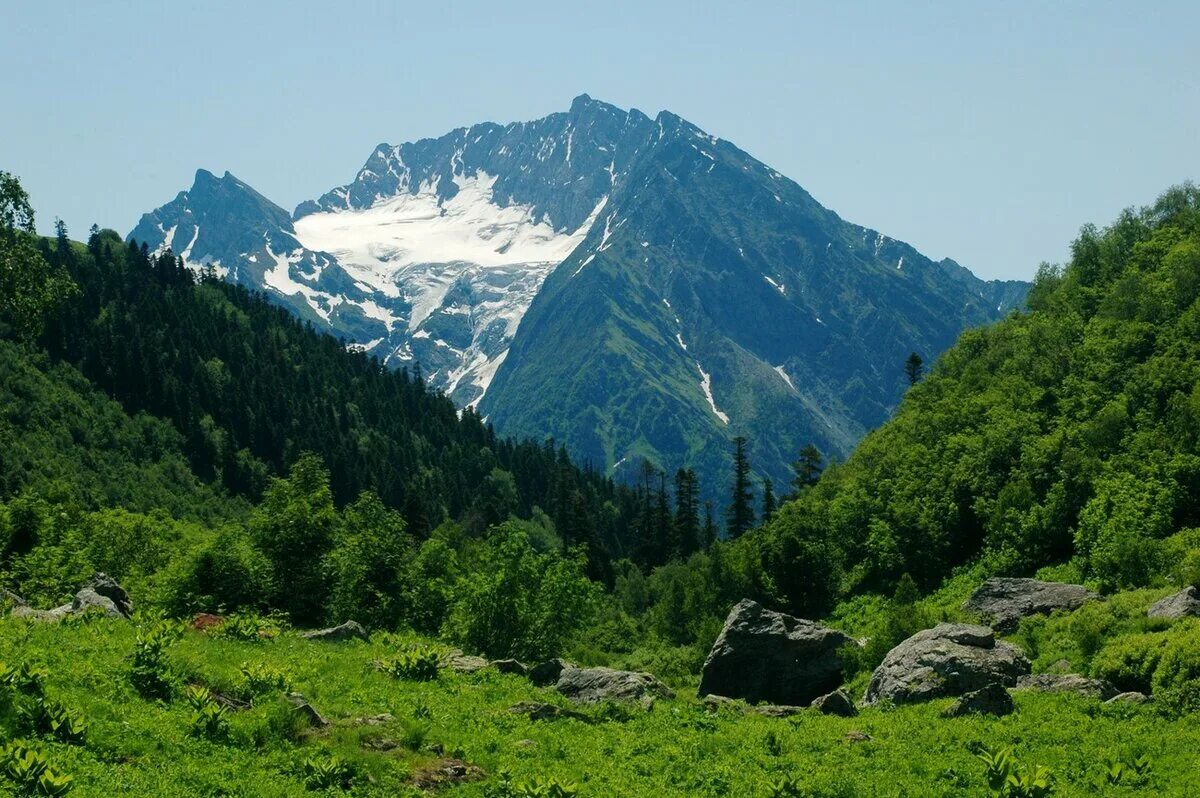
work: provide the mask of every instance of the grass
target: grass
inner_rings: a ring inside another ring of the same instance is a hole
[[[46,694],[88,720],[87,738],[83,746],[38,739],[32,741],[57,771],[74,776],[72,796],[293,796],[313,793],[307,783],[334,795],[340,791],[342,765],[352,778],[348,794],[366,796],[420,795],[410,775],[445,755],[482,767],[485,779],[440,789],[447,796],[498,796],[503,772],[515,783],[552,779],[576,785],[580,796],[768,796],[773,784],[794,783],[802,795],[863,796],[987,795],[983,765],[972,750],[1012,748],[1020,764],[1047,766],[1057,778],[1057,795],[1135,794],[1139,788],[1158,795],[1189,795],[1194,787],[1200,731],[1193,716],[1172,721],[1148,707],[1109,707],[1073,696],[1015,693],[1018,712],[1007,718],[940,719],[947,701],[894,709],[872,709],[851,720],[806,713],[786,720],[705,710],[690,692],[643,713],[591,710],[598,723],[564,720],[536,722],[506,711],[519,701],[562,701],[520,677],[487,671],[466,675],[444,671],[431,681],[401,680],[378,670],[375,664],[426,640],[379,634],[369,643],[334,644],[305,641],[287,631],[270,640],[244,641],[189,630],[168,650],[174,694],[169,702],[143,699],[132,687],[129,676],[137,629],[126,621],[91,618],[81,623],[36,625],[12,619],[0,620],[0,661],[36,663],[47,669]],[[194,732],[194,711],[184,696],[185,684],[201,684],[216,694],[243,699],[250,691],[244,670],[278,672],[331,723],[324,729],[303,728],[281,694],[259,694],[252,708],[228,711],[228,732],[210,738]],[[1133,762],[1144,756],[1154,765],[1143,787],[1095,787],[1113,761]],[[381,725],[356,724],[353,719],[390,714]],[[847,742],[851,731],[871,736],[864,742]]]

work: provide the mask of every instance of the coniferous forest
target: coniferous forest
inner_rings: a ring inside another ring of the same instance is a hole
[[[1,794],[292,795],[328,789],[356,794],[569,795],[982,795],[1187,794],[1194,785],[1200,688],[1200,623],[1187,605],[1200,576],[1200,189],[1185,184],[1103,228],[1084,226],[1064,267],[1042,266],[1025,308],[993,326],[971,330],[934,363],[896,363],[912,385],[892,419],[868,435],[845,462],[828,462],[813,446],[797,453],[793,484],[756,483],[739,438],[722,507],[705,501],[694,471],[665,474],[646,462],[630,485],[615,482],[550,441],[510,440],[426,385],[418,371],[389,368],[249,291],[96,227],[78,243],[60,223],[57,237],[37,237],[29,200],[17,179],[0,172],[0,584],[12,616],[0,623]],[[974,593],[987,579],[1026,576],[1087,592],[1086,602],[1029,612],[994,629],[1038,677],[1070,676],[1141,699],[1111,704],[1069,689],[1013,691],[1017,711],[944,719],[950,701],[853,706],[899,644],[942,623],[981,620]],[[852,701],[843,713],[695,697],[702,669],[730,609],[745,600],[845,632],[833,685]],[[573,664],[642,673],[635,704],[610,696],[578,708],[563,685]],[[84,592],[102,571],[130,604],[88,613]],[[303,630],[357,623],[366,641],[303,640]],[[523,673],[544,660],[555,673],[547,682]],[[1164,598],[1183,611],[1154,614]]]

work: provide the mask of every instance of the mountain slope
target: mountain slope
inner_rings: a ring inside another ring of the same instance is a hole
[[[647,457],[661,464],[689,463],[707,475],[724,474],[733,435],[749,437],[753,463],[778,482],[788,477],[787,465],[809,441],[828,453],[845,454],[862,434],[885,419],[903,389],[902,361],[911,350],[931,357],[950,344],[963,328],[987,322],[1010,310],[1024,295],[1023,283],[984,283],[960,267],[933,263],[904,243],[839,219],[795,184],[726,142],[713,138],[676,116],[661,113],[635,170],[618,186],[592,232],[551,277],[527,314],[509,356],[479,408],[500,428],[554,435],[578,455],[610,467]]]
[[[413,365],[460,406],[475,406],[503,433],[555,438],[609,474],[624,474],[642,456],[667,469],[696,466],[709,496],[722,493],[730,439],[746,434],[759,474],[783,481],[797,452],[808,442],[839,456],[888,415],[905,387],[900,363],[913,350],[932,360],[964,328],[998,319],[1024,299],[1025,283],[985,283],[951,260],[934,263],[904,243],[842,220],[784,176],[666,111],[654,119],[582,96],[568,110],[528,123],[474,125],[435,139],[377,147],[353,181],[297,208],[293,221],[238,180],[199,173],[195,188],[144,218],[130,236],[157,250],[175,249],[192,265],[218,261],[225,277],[266,291],[295,312],[393,365]],[[202,198],[223,196],[208,187],[215,180],[232,199],[197,210]]]

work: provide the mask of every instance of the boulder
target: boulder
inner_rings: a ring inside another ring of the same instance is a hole
[[[987,714],[999,716],[1011,714],[1015,709],[1011,696],[1002,684],[993,682],[980,689],[964,694],[942,713],[943,717],[958,717],[974,714]]]
[[[537,686],[550,686],[556,683],[564,669],[573,666],[561,659],[556,658],[541,663],[528,670],[528,678]]]
[[[812,700],[811,707],[815,708],[822,714],[849,717],[857,716],[858,712],[849,696],[843,690],[839,689]]]
[[[287,701],[293,708],[295,712],[303,718],[310,727],[315,728],[322,728],[329,725],[329,721],[324,718],[307,700],[302,694],[293,692],[287,694],[285,697]]]
[[[347,621],[339,626],[306,632],[301,635],[304,639],[331,642],[342,642],[356,639],[366,641],[369,636],[365,628],[355,621]]]
[[[996,641],[992,629],[983,626],[943,623],[931,629],[923,630],[902,642],[890,651],[873,674],[862,702],[869,705],[887,699],[897,704],[918,702],[940,697],[957,696],[983,688],[994,682],[1013,687],[1019,677],[1030,672],[1030,662],[1021,650],[1011,644]]]
[[[442,659],[442,666],[459,673],[473,673],[487,668],[489,664],[487,660],[481,657],[463,654],[460,650],[449,654]]]
[[[858,643],[841,632],[811,621],[768,610],[752,600],[743,600],[733,607],[704,664],[699,689],[700,696],[715,694],[758,702],[806,706],[815,698],[836,689],[842,682],[842,659],[839,651],[845,646]]]
[[[129,595],[117,581],[103,572],[97,572],[88,583],[83,586],[84,591],[89,589],[111,601],[116,607],[122,616],[127,618],[132,616],[134,607]]]
[[[490,665],[500,673],[523,676],[527,676],[529,672],[529,667],[515,659],[502,659],[491,661]]]
[[[33,608],[26,605],[21,605],[13,608],[10,614],[12,618],[21,618],[35,622],[47,622],[59,620],[60,618],[69,613],[72,605],[68,605],[50,610],[42,610]]]
[[[1148,609],[1147,614],[1149,618],[1178,619],[1185,617],[1200,617],[1200,593],[1195,586],[1188,586],[1181,591],[1157,602]]]
[[[485,772],[478,767],[457,759],[443,759],[423,766],[414,772],[410,779],[411,783],[419,789],[432,791],[442,788],[485,778]]]
[[[673,692],[655,677],[647,673],[615,670],[601,667],[583,668],[569,666],[562,669],[553,688],[575,703],[597,703],[603,701],[643,701],[648,699],[673,697]]]
[[[1048,614],[1056,610],[1073,611],[1085,603],[1100,598],[1097,594],[1080,585],[1042,581],[1026,578],[990,578],[972,593],[963,606],[964,610],[982,616],[998,631],[1005,633],[1015,631],[1021,618],[1036,614]]]
[[[1133,691],[1120,693],[1104,702],[1109,705],[1126,704],[1143,704],[1152,701],[1151,697],[1143,693]]]
[[[8,605],[13,608],[22,607],[27,606],[27,602],[19,595],[9,590],[0,590],[0,602]]]
[[[123,618],[127,617],[113,600],[86,586],[77,593],[70,607],[71,614],[89,611],[99,611],[108,617],[117,618]]]
[[[1086,697],[1107,700],[1117,695],[1119,691],[1110,683],[1105,680],[1089,678],[1076,674],[1061,674],[1041,673],[1043,674],[1020,676],[1015,689],[1044,692],[1065,693],[1072,693]]]

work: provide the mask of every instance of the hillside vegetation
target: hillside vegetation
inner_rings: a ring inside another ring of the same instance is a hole
[[[733,540],[710,540],[714,524],[701,524],[693,480],[677,478],[674,508],[663,482],[625,489],[574,465],[554,446],[501,440],[473,413],[458,414],[414,375],[386,370],[242,290],[192,275],[170,254],[155,259],[97,230],[86,245],[35,239],[24,195],[0,172],[0,297],[23,297],[0,305],[0,586],[3,605],[31,604],[0,623],[0,790],[17,795],[295,795],[324,790],[363,795],[418,794],[446,775],[446,794],[488,796],[732,795],[744,796],[1193,794],[1200,699],[1200,620],[1147,617],[1151,604],[1200,580],[1200,458],[1200,192],[1187,185],[1102,230],[1085,228],[1065,269],[1042,268],[1026,312],[963,337],[844,464],[803,470],[786,502],[762,525]],[[1071,611],[1026,617],[1002,635],[1027,655],[1035,675],[1069,671],[1151,696],[1142,704],[1016,691],[1014,715],[942,718],[947,700],[911,705],[876,704],[847,719],[800,708],[785,718],[695,698],[699,669],[730,607],[743,598],[826,622],[865,642],[842,650],[844,689],[856,699],[893,645],[941,621],[973,621],[962,601],[991,575],[1030,575],[1085,584],[1103,595]],[[652,672],[677,690],[655,702],[569,706],[563,696],[495,666],[460,674],[446,655],[451,644],[473,655],[535,663],[551,657]],[[133,599],[132,618],[45,609],[70,602],[98,570],[118,579]],[[304,640],[301,630],[351,619],[369,627],[369,641]],[[541,721],[511,709],[531,701],[571,710]]]

